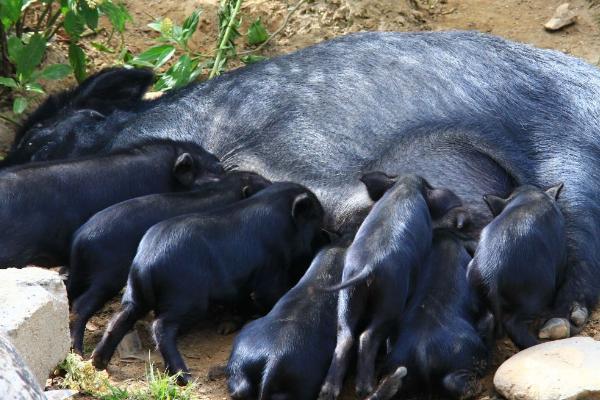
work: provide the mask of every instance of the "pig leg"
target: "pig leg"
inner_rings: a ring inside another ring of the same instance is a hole
[[[102,288],[92,286],[74,301],[72,308],[71,329],[71,334],[73,350],[79,354],[83,354],[83,344],[85,328],[87,322],[109,299],[119,292],[112,291],[108,292]]]
[[[374,393],[369,396],[366,400],[386,400],[390,399],[396,395],[400,389],[402,385],[403,378],[407,375],[407,369],[403,366],[399,366],[394,372],[394,373],[384,377]]]
[[[112,319],[104,334],[102,339],[95,349],[92,355],[92,362],[95,367],[99,369],[105,369],[118,345],[122,339],[133,327],[136,321],[143,317],[148,311],[137,304],[132,302],[128,302],[123,305],[123,309]]]
[[[515,313],[509,318],[505,321],[504,327],[509,337],[517,347],[519,347],[521,350],[539,344],[538,340],[532,333],[527,325],[526,320],[522,315]]]
[[[451,395],[454,398],[460,399],[471,398],[477,394],[479,390],[477,377],[474,372],[466,370],[459,370],[448,374],[443,379],[442,384],[447,393]]]
[[[153,322],[153,336],[158,349],[164,360],[166,370],[171,374],[179,373],[177,380],[179,385],[185,385],[189,382],[190,374],[183,358],[178,350],[176,341],[180,325],[180,319],[171,317],[165,318],[160,316]]]
[[[364,293],[360,293],[357,287],[340,291],[338,306],[338,335],[336,347],[328,373],[319,395],[319,400],[333,400],[339,396],[349,363],[354,345],[354,332],[361,316],[362,316],[366,299]]]
[[[375,379],[375,363],[378,352],[381,346],[384,342],[386,338],[385,322],[378,319],[371,323],[368,327],[360,336],[359,341],[357,370],[356,383],[356,392],[361,398],[373,392]]]

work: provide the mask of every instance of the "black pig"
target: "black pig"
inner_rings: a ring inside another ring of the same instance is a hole
[[[236,400],[265,399],[282,399],[312,400],[317,396],[331,359],[336,342],[337,310],[337,292],[325,292],[314,289],[332,285],[340,280],[343,267],[343,259],[349,240],[343,240],[320,251],[299,283],[281,298],[268,315],[246,325],[235,340],[227,368],[228,386],[232,398]]]
[[[68,262],[71,236],[92,215],[109,206],[127,199],[148,194],[186,189],[203,180],[212,179],[223,170],[217,159],[196,145],[159,141],[141,147],[105,156],[62,161],[52,161],[32,163],[3,170],[0,174],[0,222],[5,228],[0,233],[0,266],[5,267],[21,267],[29,263],[45,266],[62,265]]]
[[[218,207],[226,206],[251,195],[267,186],[270,182],[256,174],[248,172],[238,171],[226,174],[220,181],[206,183],[189,192],[154,194],[124,201],[101,211],[90,218],[74,235],[71,251],[70,268],[67,288],[72,314],[71,331],[74,351],[82,353],[83,337],[86,323],[93,314],[102,307],[104,303],[117,294],[126,283],[130,265],[136,253],[137,247],[143,235],[150,227],[159,222],[179,215],[197,212],[202,212]]]
[[[357,376],[356,390],[359,395],[366,395],[373,390],[375,358],[383,342],[394,333],[420,267],[430,250],[432,233],[432,219],[439,220],[451,210],[462,205],[461,200],[449,190],[433,188],[421,177],[414,175],[404,175],[396,181],[384,174],[376,172],[365,175],[361,178],[373,200],[378,200],[364,221],[346,255],[342,283],[329,289],[334,290],[344,289],[340,295],[338,307],[338,337],[334,357],[320,395],[320,399],[331,399],[339,395],[354,344],[358,344]]]
[[[276,183],[247,199],[207,214],[189,214],[164,221],[150,228],[141,241],[131,269],[121,311],[111,322],[92,356],[93,364],[98,368],[104,368],[108,363],[118,343],[138,319],[153,309],[156,318],[153,327],[154,338],[169,372],[182,372],[178,380],[184,384],[189,378],[188,370],[176,346],[176,337],[184,322],[205,317],[208,305],[214,302],[247,303],[250,298],[260,306],[268,310],[303,275],[321,239],[320,227],[323,216],[323,210],[316,196],[303,186],[291,183]]]
[[[514,343],[522,349],[535,345],[538,341],[528,328],[528,323],[545,315],[551,306],[563,275],[566,262],[566,241],[565,222],[556,201],[563,186],[561,183],[545,191],[530,185],[519,186],[506,200],[489,194],[484,198],[495,218],[484,228],[472,262],[468,269],[468,278],[471,283],[487,301],[496,321],[496,334],[501,334],[503,328]]]
[[[383,378],[379,387],[368,399],[386,400],[391,398],[401,389],[409,391],[416,388],[437,390],[453,398],[465,398],[476,394],[477,380],[486,369],[489,357],[489,347],[493,334],[493,319],[484,310],[476,294],[470,287],[466,277],[467,266],[471,259],[460,240],[454,233],[446,230],[435,230],[430,254],[419,272],[414,292],[400,321],[398,336],[392,341],[390,353],[386,356],[382,370]]]

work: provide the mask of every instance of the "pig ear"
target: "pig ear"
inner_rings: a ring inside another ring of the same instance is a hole
[[[89,108],[102,111],[107,109],[122,108],[129,108],[141,99],[143,95],[152,83],[154,76],[150,70],[138,69],[112,68],[104,70],[86,79],[76,90],[74,94],[73,104],[77,108]]]
[[[425,186],[425,198],[429,208],[432,218],[437,219],[445,215],[449,211],[454,208],[462,205],[462,203],[458,197],[458,196],[448,189],[440,188],[433,188],[427,184]]]
[[[312,218],[316,216],[317,212],[316,207],[312,198],[306,193],[301,193],[295,197],[292,207],[292,216],[296,221],[301,220],[307,220]]]
[[[175,161],[173,169],[173,173],[175,177],[182,185],[187,186],[191,186],[194,181],[196,173],[196,169],[193,157],[188,153],[182,153]]]
[[[564,186],[565,185],[561,182],[551,187],[545,191],[549,196],[555,200],[558,200],[558,198]]]
[[[371,172],[364,174],[360,177],[360,181],[364,184],[370,197],[374,201],[378,201],[390,187],[394,185],[395,181],[394,177],[388,175],[382,172],[377,171],[375,172]]]
[[[251,187],[248,185],[247,185],[242,188],[242,196],[243,198],[247,198],[251,196],[253,194],[252,191]]]
[[[507,203],[507,200],[500,197],[493,195],[489,194],[483,196],[483,198],[491,212],[494,217],[498,216],[502,211],[505,207]]]

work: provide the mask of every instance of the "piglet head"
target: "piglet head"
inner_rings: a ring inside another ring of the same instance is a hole
[[[393,186],[396,181],[396,177],[388,175],[383,172],[379,171],[375,171],[373,172],[369,172],[364,174],[360,177],[360,181],[364,184],[366,188],[370,198],[374,201],[378,201],[385,193],[389,189]]]
[[[470,223],[471,219],[470,211],[462,204],[462,200],[451,190],[444,188],[435,188],[423,179],[423,195],[428,206],[435,228],[446,228],[462,230]]]

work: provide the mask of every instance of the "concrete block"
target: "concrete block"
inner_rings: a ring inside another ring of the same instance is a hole
[[[69,321],[69,315],[68,304],[65,287],[58,273],[49,270],[33,267],[19,269],[8,269],[0,270],[0,332],[7,336],[31,370],[42,388],[45,386],[46,380],[56,365],[64,359],[70,350]]]

